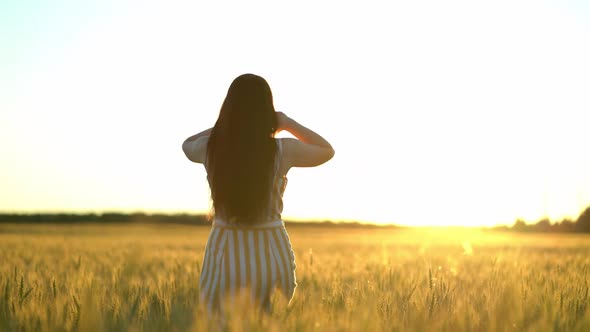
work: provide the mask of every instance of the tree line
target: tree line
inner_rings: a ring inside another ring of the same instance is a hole
[[[590,207],[588,207],[580,214],[576,220],[566,218],[560,221],[552,222],[547,218],[543,218],[536,222],[537,223],[528,224],[524,221],[520,219],[516,220],[512,226],[503,226],[493,227],[494,230],[507,230],[521,232],[548,232],[571,233],[590,233]]]
[[[90,222],[113,223],[162,223],[196,225],[210,225],[209,216],[204,214],[189,214],[185,213],[175,214],[149,214],[138,212],[140,213],[103,213],[99,214],[95,213],[79,214],[62,213],[12,214],[0,214],[0,223],[85,223]],[[551,222],[548,218],[544,218],[533,224],[528,224],[519,218],[512,226],[499,226],[490,228],[493,230],[514,231],[521,232],[535,232],[590,233],[590,207],[587,207],[579,216],[576,220],[566,219],[556,222]],[[319,221],[299,222],[285,221],[290,225],[313,226],[340,226],[366,228],[367,227],[384,227],[374,225],[351,222],[342,223],[330,221]],[[390,225],[386,227],[399,227],[394,225]]]
[[[95,213],[78,214],[62,213],[37,213],[35,214],[0,214],[0,223],[86,223],[91,222],[114,223],[167,223],[186,224],[201,225],[210,224],[207,215],[195,214],[168,214],[122,213],[103,213],[99,214]]]
[[[204,214],[189,214],[185,213],[173,214],[148,214],[139,212],[137,213],[90,213],[82,214],[60,213],[11,214],[4,214],[0,213],[0,223],[51,223],[58,224],[93,223],[161,223],[193,225],[211,225],[211,221],[208,215]],[[393,228],[398,227],[393,225],[384,226],[380,226],[368,224],[362,224],[358,222],[338,222],[323,220],[325,221],[294,221],[286,220],[284,221],[291,226],[336,227],[371,228],[376,227],[386,227]]]

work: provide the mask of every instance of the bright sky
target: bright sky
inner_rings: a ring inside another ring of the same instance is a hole
[[[328,138],[337,152],[332,161],[317,168],[290,170],[283,216],[290,219],[355,220],[406,225],[478,225],[511,224],[519,217],[532,222],[544,216],[556,219],[575,217],[590,203],[590,163],[588,127],[590,110],[590,3],[586,1],[515,0],[473,1],[299,1],[292,3],[240,1],[56,1],[9,0],[0,2],[0,212],[100,212],[104,211],[203,212],[210,207],[204,168],[185,159],[180,147],[184,138],[213,125],[230,83],[237,76],[248,71],[265,77],[273,90],[276,108]]]

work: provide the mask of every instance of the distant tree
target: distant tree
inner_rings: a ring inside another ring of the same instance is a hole
[[[519,219],[518,219],[512,227],[513,230],[518,231],[525,231],[527,230],[527,226],[525,222],[523,220]]]
[[[590,207],[588,207],[578,218],[576,224],[576,230],[580,232],[590,232]]]
[[[554,230],[558,232],[574,232],[575,230],[575,224],[572,220],[565,218],[567,219],[564,219],[560,222],[555,224],[554,226]]]
[[[497,231],[509,231],[510,229],[510,227],[505,225],[499,225],[501,226],[497,226],[490,228]]]
[[[552,227],[550,220],[548,218],[544,218],[540,220],[535,224],[533,226],[533,230],[539,232],[550,232]]]

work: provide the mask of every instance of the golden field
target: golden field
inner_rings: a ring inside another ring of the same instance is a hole
[[[524,234],[489,232],[465,229],[413,229],[289,226],[288,230],[296,256],[298,285],[293,301],[287,307],[277,291],[270,316],[250,312],[248,307],[237,307],[225,321],[224,330],[281,331],[590,331],[589,291],[590,267],[590,236],[567,234]],[[218,325],[207,320],[206,311],[199,303],[198,277],[209,228],[201,226],[142,224],[32,224],[28,225],[0,224],[0,331],[198,331],[215,329]]]

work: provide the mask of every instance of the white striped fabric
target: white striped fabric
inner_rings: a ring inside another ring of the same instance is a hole
[[[271,294],[275,287],[279,288],[289,302],[293,296],[296,285],[295,268],[296,268],[294,254],[284,224],[281,220],[273,222],[248,226],[227,224],[217,219],[213,225],[207,244],[199,283],[201,295],[201,300],[205,302],[209,311],[218,311],[223,304],[223,299],[230,299],[246,289],[249,293],[251,302],[263,306],[268,306]]]

